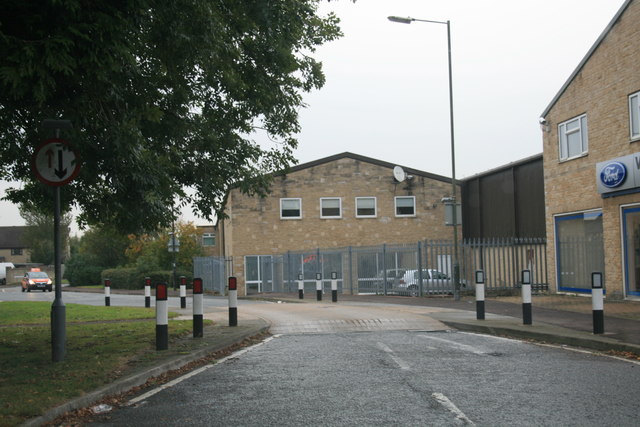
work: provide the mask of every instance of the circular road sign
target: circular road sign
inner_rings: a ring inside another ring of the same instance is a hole
[[[50,186],[61,186],[66,184],[72,180],[78,175],[80,168],[80,161],[79,157],[73,150],[66,140],[57,138],[53,138],[47,140],[36,149],[32,158],[32,165],[38,179],[42,182]]]

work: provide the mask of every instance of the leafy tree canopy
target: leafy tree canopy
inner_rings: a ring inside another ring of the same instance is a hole
[[[23,242],[30,252],[30,261],[34,263],[40,263],[50,265],[55,264],[54,237],[53,232],[54,222],[54,218],[52,214],[43,213],[37,210],[33,206],[26,204],[22,204],[20,208],[20,213],[25,221],[26,227],[22,237]],[[69,214],[65,214],[60,219],[60,240],[62,251],[61,257],[63,261],[65,260],[67,243],[69,238],[69,227],[73,217]]]
[[[23,182],[22,188],[9,190],[5,198],[16,203],[30,199],[38,205],[50,203],[50,191],[36,181],[30,167],[30,156],[44,139],[54,136],[40,125],[44,119],[70,119],[74,128],[60,135],[72,143],[83,161],[80,175],[62,189],[64,208],[78,204],[81,224],[113,225],[123,232],[149,231],[171,223],[174,200],[180,206],[191,204],[202,218],[223,217],[224,196],[231,185],[237,185],[248,194],[266,194],[269,185],[267,172],[283,169],[294,162],[295,134],[299,131],[298,110],[303,106],[302,93],[323,86],[324,78],[320,63],[310,56],[317,46],[340,37],[337,18],[332,14],[320,18],[317,13],[318,0],[120,0],[97,2],[82,0],[50,0],[42,2],[20,1],[4,2],[0,22],[0,179]],[[264,148],[251,140],[250,133],[260,127],[279,143],[273,148]]]

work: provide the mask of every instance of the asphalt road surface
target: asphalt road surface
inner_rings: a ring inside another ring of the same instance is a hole
[[[325,303],[285,304],[239,301],[239,317],[260,317],[270,322],[275,335],[264,343],[194,372],[162,388],[150,390],[132,400],[129,406],[98,415],[94,425],[169,426],[445,426],[464,425],[517,426],[638,426],[638,396],[640,392],[640,364],[589,353],[495,337],[448,331],[444,325],[428,316],[440,308],[371,304]],[[35,293],[27,294],[6,290],[0,293],[0,300],[53,300],[53,293]],[[99,294],[63,293],[65,303],[102,304],[105,299]],[[208,316],[223,316],[227,301],[222,298],[205,298]],[[112,295],[112,305],[142,305],[140,297]],[[180,306],[176,298],[169,306]]]

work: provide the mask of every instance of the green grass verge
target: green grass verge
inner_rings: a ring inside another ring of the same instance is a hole
[[[77,304],[65,304],[66,322],[82,322],[103,321],[122,320],[155,319],[155,308],[145,308],[114,306],[110,307],[102,306],[92,306]],[[0,326],[5,325],[23,325],[50,324],[51,316],[51,302],[22,301],[14,302],[0,302]],[[169,317],[176,317],[178,313],[171,313]]]
[[[0,327],[0,426],[18,425],[33,417],[39,416],[48,409],[109,383],[138,366],[143,366],[165,357],[168,353],[155,351],[155,317],[145,322],[154,309],[126,307],[101,307],[67,304],[66,349],[65,361],[52,363],[50,326],[30,326],[26,323],[38,319],[35,323],[49,323],[50,303],[22,302],[1,302],[0,307],[0,325],[19,325]],[[170,342],[192,333],[192,320],[172,320],[169,325]],[[176,351],[189,352],[178,344]],[[72,322],[107,322],[103,323],[68,323]]]

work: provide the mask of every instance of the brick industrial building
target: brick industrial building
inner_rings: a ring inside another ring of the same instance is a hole
[[[611,298],[640,298],[640,74],[637,69],[640,62],[640,0],[627,0],[542,114],[540,119],[543,135],[544,176],[547,239],[555,244],[547,250],[549,274],[559,291],[589,293],[591,288],[591,273],[596,270],[604,273],[607,296]]]
[[[398,182],[393,173],[396,165],[351,153],[343,153],[293,167],[288,172],[275,175],[270,195],[265,198],[246,196],[236,189],[229,193],[227,204],[228,219],[221,222],[224,235],[224,253],[233,257],[233,274],[237,277],[241,295],[245,290],[245,281],[256,273],[254,266],[259,265],[260,257],[307,249],[370,245],[414,243],[421,239],[452,239],[452,229],[445,225],[443,198],[451,195],[452,184],[449,178],[409,168],[402,168],[406,178]]]

